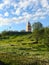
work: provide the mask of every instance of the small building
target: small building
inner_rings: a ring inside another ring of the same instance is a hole
[[[30,22],[27,22],[26,28],[26,32],[31,32],[31,26]]]

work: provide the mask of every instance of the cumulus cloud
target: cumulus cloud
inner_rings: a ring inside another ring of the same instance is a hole
[[[3,9],[3,4],[1,2],[0,7],[0,9]]]
[[[47,14],[49,16],[49,3],[48,3],[48,0],[19,0],[19,2],[16,2],[16,0],[3,0],[3,3],[0,3],[0,12],[2,10],[4,11],[2,13],[0,13],[1,15],[0,15],[0,27],[1,25],[8,25],[9,23],[11,23],[11,22],[19,23],[19,22],[25,22],[25,21],[34,20],[35,21],[35,20],[38,20],[40,18],[40,19],[44,19],[46,17]],[[5,17],[3,18],[3,14],[4,14],[4,16],[8,17],[8,16],[11,16],[11,18],[6,18]],[[5,10],[3,9],[5,7]],[[39,4],[40,4],[40,7]],[[7,10],[5,11],[5,10]],[[40,3],[39,3],[40,2]],[[11,6],[12,6],[12,7]],[[9,13],[10,13],[10,14]],[[18,17],[17,17],[18,16]]]
[[[5,18],[0,17],[0,26],[7,25],[11,22],[11,19]]]
[[[41,0],[41,4],[42,6],[47,8],[48,4],[48,1],[46,0]]]
[[[4,16],[9,16],[9,14],[10,13],[6,12],[5,11]]]
[[[18,15],[20,14],[20,9],[18,9],[20,8],[16,9],[15,14]]]
[[[26,12],[21,15],[23,16],[19,16],[17,19],[16,17],[12,18],[12,21],[16,22],[16,23],[29,21],[32,15],[27,13],[28,12]]]
[[[10,3],[10,1],[9,0],[5,0],[3,1],[5,5]]]

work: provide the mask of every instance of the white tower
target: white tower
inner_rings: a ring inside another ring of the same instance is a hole
[[[27,22],[26,28],[26,32],[31,32],[31,26],[30,22]]]

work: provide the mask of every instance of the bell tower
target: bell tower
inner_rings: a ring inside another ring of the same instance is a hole
[[[30,22],[27,22],[26,28],[26,32],[31,32],[31,26]]]

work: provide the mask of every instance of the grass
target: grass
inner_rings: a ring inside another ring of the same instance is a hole
[[[36,43],[36,44],[33,44],[33,42],[35,42],[35,40],[33,39],[32,33],[24,33],[22,34],[22,33],[19,33],[18,34],[17,33],[13,35],[9,35],[7,39],[6,38],[4,39],[4,38],[2,40],[0,40],[0,61],[4,62],[10,65],[42,65],[42,63],[44,63],[44,61],[45,61],[46,64],[48,62],[49,65],[49,62],[48,61],[49,61],[49,50],[48,50],[49,48],[45,44],[42,43]],[[7,37],[7,35],[4,36]],[[38,61],[40,61],[39,63]],[[43,60],[45,60],[43,61]],[[5,60],[5,61],[4,60]],[[43,62],[42,61],[43,61]]]

